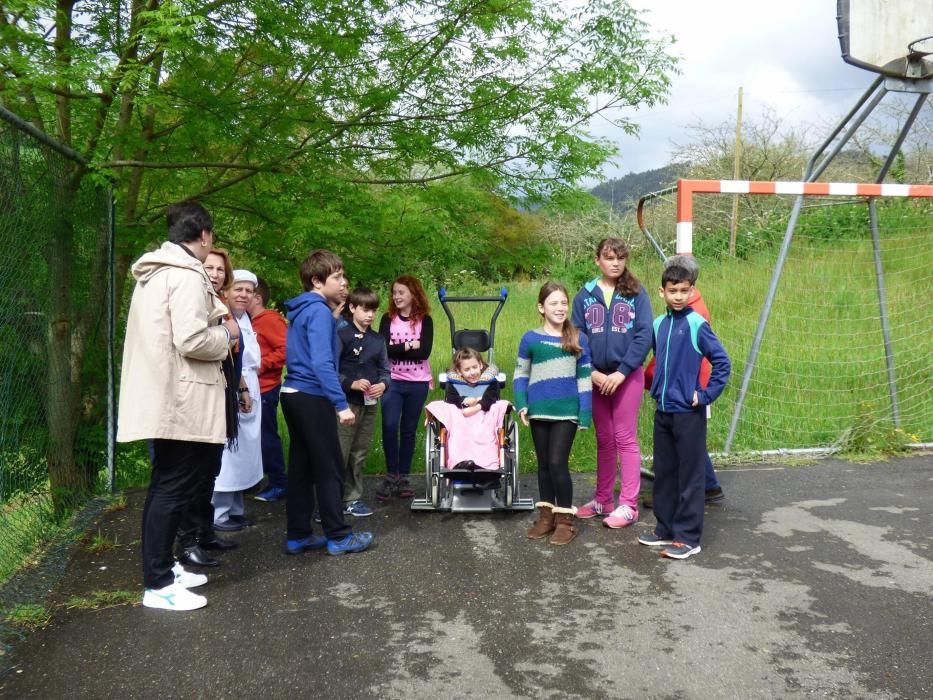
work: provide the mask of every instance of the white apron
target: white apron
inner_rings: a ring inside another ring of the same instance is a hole
[[[221,471],[215,482],[214,490],[220,492],[234,492],[246,490],[261,481],[263,475],[261,451],[261,400],[259,382],[257,373],[260,366],[260,351],[258,341],[248,314],[244,313],[237,320],[240,327],[240,341],[242,349],[242,375],[248,388],[253,410],[249,413],[239,412],[237,449],[232,452],[228,446],[223,451]]]

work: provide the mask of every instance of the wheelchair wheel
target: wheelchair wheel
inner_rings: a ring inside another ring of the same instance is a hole
[[[506,438],[503,453],[503,469],[506,473],[502,478],[502,484],[500,488],[500,497],[504,508],[511,508],[517,498],[518,486],[518,426],[514,421],[510,421],[506,430]]]
[[[514,501],[514,488],[510,477],[507,476],[503,478],[505,483],[504,490],[503,505],[507,508],[511,508]]]
[[[437,423],[434,419],[430,419],[426,425],[425,446],[425,474],[426,482],[425,497],[431,501],[432,505],[436,508],[440,501],[443,484],[440,475],[443,456],[443,446]]]

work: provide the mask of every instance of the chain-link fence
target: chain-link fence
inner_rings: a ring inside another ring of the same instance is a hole
[[[4,582],[42,545],[67,528],[75,512],[92,496],[109,491],[113,480],[113,413],[112,192],[97,180],[86,175],[86,164],[76,155],[0,107],[0,294],[4,298],[0,308],[0,583]]]

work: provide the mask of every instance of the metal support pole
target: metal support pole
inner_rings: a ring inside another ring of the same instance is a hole
[[[109,231],[108,271],[109,290],[107,304],[107,342],[108,346],[107,357],[108,395],[107,426],[107,450],[106,454],[108,479],[107,488],[112,493],[115,487],[115,468],[116,422],[117,418],[116,405],[116,391],[115,348],[116,341],[115,240],[115,198],[112,189],[108,189],[109,200],[108,223]]]
[[[876,198],[872,197],[868,202],[877,288],[878,294],[889,389],[892,405],[892,417],[895,428],[900,428],[900,419],[893,351],[893,346],[891,341],[889,321],[886,304],[886,296],[879,235]]]
[[[869,215],[881,325],[882,330],[889,389],[892,408],[892,418],[895,428],[901,428],[893,346],[891,338],[889,319],[887,308],[885,279],[882,260],[876,198],[872,197],[868,201]],[[924,93],[919,95],[911,112],[894,143],[888,156],[879,173],[876,182],[881,183],[896,159],[897,155],[913,124],[923,107],[928,95]]]
[[[805,173],[804,182],[813,182],[819,177],[848,142],[857,130],[879,104],[888,91],[883,84],[883,77],[879,76],[866,91],[860,99],[809,160]],[[727,439],[724,446],[724,452],[729,453],[735,436],[762,341],[794,231],[802,206],[803,196],[799,196],[795,202],[773,274],[744,371],[742,383],[731,422]],[[823,154],[829,146],[838,137],[838,141],[824,157]],[[893,153],[888,159],[893,162]]]
[[[872,92],[877,92],[862,112],[856,116],[850,127],[842,133],[846,122],[842,122],[833,134],[813,156],[808,164],[804,181],[813,182],[819,177],[848,142],[861,125],[870,115],[888,92],[886,88],[880,85],[881,81],[877,80],[864,95],[860,103],[864,103]],[[842,136],[828,154],[823,159],[818,166],[814,166],[815,162],[835,136],[841,133]],[[856,111],[853,110],[850,115]],[[847,116],[847,120],[851,117]]]

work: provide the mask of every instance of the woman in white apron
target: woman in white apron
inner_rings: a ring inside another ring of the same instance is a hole
[[[215,482],[212,503],[214,510],[214,528],[223,531],[234,531],[242,529],[251,523],[245,516],[243,492],[261,481],[263,475],[261,455],[261,401],[258,374],[261,359],[258,341],[246,309],[254,293],[257,280],[256,276],[247,270],[234,270],[234,283],[228,297],[228,305],[240,327],[240,339],[242,350],[242,372],[239,391],[239,405],[237,443],[235,448],[224,447],[221,470]]]

